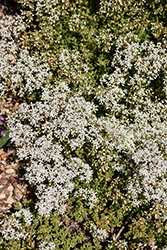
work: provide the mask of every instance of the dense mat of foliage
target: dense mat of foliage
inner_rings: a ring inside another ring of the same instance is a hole
[[[19,250],[81,249],[93,250],[104,249],[152,249],[163,250],[167,249],[167,53],[166,49],[167,33],[167,5],[165,0],[112,0],[91,1],[49,0],[16,0],[20,12],[16,17],[4,16],[0,21],[0,77],[1,101],[12,96],[21,104],[18,111],[12,112],[8,120],[8,128],[10,132],[10,140],[16,145],[19,161],[26,160],[26,169],[25,178],[30,185],[33,196],[28,200],[23,200],[21,207],[16,204],[14,210],[3,214],[1,225],[0,249]]]

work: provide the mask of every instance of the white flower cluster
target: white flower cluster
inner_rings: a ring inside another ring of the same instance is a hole
[[[48,22],[48,24],[52,26],[57,22],[59,21],[60,16],[65,14],[67,13],[66,10],[65,10],[68,4],[66,0],[58,1],[60,0],[40,0],[36,2],[37,1],[31,0],[18,0],[18,4],[19,3],[23,6],[24,10],[21,10],[21,14],[24,18],[25,13],[27,15],[31,15],[31,19],[35,15],[37,19],[37,21],[44,21]],[[27,9],[25,12],[25,8]]]
[[[54,46],[55,43],[60,43],[62,37],[62,33],[63,29],[61,21],[64,19],[69,18],[68,5],[67,0],[63,1],[53,0],[41,0],[37,1],[29,0],[18,0],[19,4],[20,2],[24,8],[23,12],[21,9],[21,14],[23,18],[28,20],[32,23],[34,18],[37,23],[38,21],[38,26],[39,30],[34,30],[32,34],[32,35],[35,39],[34,47],[39,48],[39,44],[41,47],[41,41],[44,48],[45,49],[47,49],[47,53],[51,43]],[[53,56],[53,50],[49,52],[51,52],[51,56]]]
[[[0,28],[1,26],[0,33],[0,94],[1,92],[3,96],[6,88],[9,90],[16,87],[12,86],[11,87],[10,77],[11,73],[10,72],[11,70],[14,66],[16,62],[17,54],[18,52],[22,47],[21,33],[25,30],[25,25],[20,16],[7,16],[3,15],[0,21]],[[6,83],[5,81],[6,78]],[[10,89],[9,88],[10,85]]]
[[[86,63],[83,63],[82,58],[82,56],[79,51],[73,50],[71,54],[67,49],[63,49],[60,53],[59,56],[58,61],[54,64],[58,66],[57,67],[58,76],[60,80],[65,79],[63,80],[67,81],[69,85],[71,83],[76,85],[77,86],[83,85],[87,79],[86,75],[89,69]]]
[[[107,241],[110,243],[109,246],[110,249],[115,249],[116,246],[118,250],[127,250],[128,248],[127,249],[128,245],[128,242],[124,240],[120,240],[116,241],[115,240],[111,241]]]
[[[118,103],[121,98],[125,97],[125,95],[127,91],[120,88],[120,85],[125,85],[125,79],[124,75],[118,67],[117,67],[113,74],[109,75],[106,74],[102,75],[101,79],[100,80],[100,84],[97,88],[96,95],[97,99],[99,100],[101,104],[105,104],[106,106],[106,108],[110,108],[112,109],[111,112],[117,110],[123,110],[125,109],[124,105],[119,105]]]
[[[54,242],[48,242],[50,243],[43,241],[42,241],[39,246],[38,250],[53,250],[57,249],[55,248],[56,246]]]
[[[58,184],[53,187],[46,187],[48,186],[41,184],[43,185],[38,185],[38,194],[39,202],[36,203],[35,208],[39,209],[38,210],[38,214],[44,216],[48,217],[51,213],[53,210],[57,210],[59,214],[63,214],[64,213],[66,209],[66,205],[65,202],[67,198],[68,200],[68,194],[71,190],[73,186],[72,183],[68,189],[64,188],[60,185]]]
[[[108,247],[111,249],[115,249],[115,247],[117,247],[116,249],[121,250],[125,250],[129,249],[128,246],[129,248],[128,242],[124,240],[120,240],[116,241],[112,240],[114,241],[108,241],[109,243]],[[137,243],[137,248],[134,250],[144,250],[148,249],[147,246],[148,248],[148,244],[147,243],[143,243],[139,242],[141,243]],[[157,248],[156,243],[153,240],[151,247],[149,244],[150,249],[149,247],[150,250],[156,250]],[[167,248],[162,248],[162,250],[166,250]]]
[[[101,48],[102,52],[106,52],[106,53],[110,51],[112,47],[111,47],[113,44],[113,37],[112,33],[110,29],[102,29],[104,30],[100,31],[100,33],[96,35],[96,41],[99,48],[101,47],[103,48]]]
[[[81,188],[77,191],[75,191],[74,196],[77,197],[82,197],[82,199],[87,201],[88,202],[88,206],[91,208],[95,208],[93,207],[98,204],[98,199],[96,195],[98,194],[93,190],[94,189],[88,190],[87,188],[85,189]]]
[[[131,198],[134,206],[138,206],[144,203],[149,203],[154,200],[155,204],[162,203],[162,210],[166,211],[166,181],[167,163],[165,159],[167,152],[167,104],[166,100],[161,102],[158,100],[152,102],[150,97],[152,94],[150,85],[162,72],[166,77],[167,61],[166,51],[160,43],[154,44],[146,41],[140,44],[137,36],[129,32],[125,38],[121,37],[117,40],[116,51],[113,58],[112,65],[115,69],[111,75],[104,74],[100,80],[101,85],[98,88],[96,95],[102,105],[110,109],[110,114],[98,120],[99,130],[107,132],[103,138],[108,149],[114,148],[119,152],[124,152],[128,156],[126,159],[121,155],[115,155],[115,170],[123,172],[130,168],[133,170],[133,175],[128,180],[128,192],[127,196]],[[133,106],[127,109],[125,105],[121,103],[122,97]],[[131,95],[129,95],[124,86],[128,86],[131,91]],[[115,118],[116,113],[120,114],[120,118]],[[165,90],[166,86],[166,82],[162,80]],[[128,118],[131,113],[133,119]],[[161,217],[165,218],[164,212]],[[133,158],[134,163],[131,162]],[[127,78],[128,73],[129,77]]]
[[[68,193],[72,191],[74,187],[72,180],[77,177],[79,180],[88,182],[91,180],[92,172],[88,164],[83,163],[81,159],[76,157],[71,157],[67,159],[63,157],[63,152],[67,152],[67,156],[72,150],[82,147],[85,142],[86,136],[91,142],[92,138],[91,132],[89,135],[88,127],[93,128],[94,117],[93,113],[96,109],[94,105],[85,101],[83,97],[73,96],[67,100],[70,92],[65,83],[61,83],[59,87],[55,87],[55,89],[43,88],[44,92],[42,98],[43,103],[39,102],[29,105],[24,103],[20,105],[19,110],[11,115],[11,116],[8,120],[8,124],[10,131],[10,137],[15,144],[20,147],[18,154],[19,159],[30,158],[30,165],[27,167],[25,175],[30,184],[38,184],[38,197],[40,201],[35,205],[39,207],[39,214],[48,216],[53,208],[57,210],[62,214],[65,210],[64,200],[68,199]],[[31,125],[23,125],[25,119],[28,119]],[[47,179],[49,182],[49,187],[43,185]],[[66,141],[66,146],[62,145],[64,141]],[[66,148],[69,144],[70,150]]]
[[[167,205],[167,193],[166,195],[167,187],[167,182],[165,177],[164,179],[164,175],[167,171],[167,161],[165,161],[162,157],[161,153],[158,149],[157,145],[155,145],[150,148],[145,148],[137,151],[132,157],[132,158],[136,164],[136,165],[140,164],[140,167],[137,175],[133,177],[133,181],[131,177],[129,179],[130,186],[129,184],[128,189],[130,194],[131,194],[133,201],[133,205],[137,206],[136,205],[140,203],[139,199],[141,192],[145,197],[144,201],[149,204],[151,200],[152,201],[159,204],[159,203],[163,203],[165,208]],[[139,178],[139,181],[135,180]]]
[[[103,242],[108,236],[108,234],[106,230],[107,229],[98,229],[96,225],[91,223],[90,226],[90,233],[92,234],[93,238],[97,238],[99,242]]]
[[[119,66],[124,74],[130,70],[134,69],[135,71],[134,77],[130,79],[129,84],[137,88],[139,84],[146,84],[146,86],[149,86],[150,82],[158,77],[161,70],[164,72],[166,76],[167,61],[166,48],[163,48],[161,42],[154,44],[153,42],[145,40],[143,43],[139,44],[139,39],[137,35],[133,35],[130,31],[125,37],[119,37],[116,42],[116,51],[113,58],[112,62],[112,66],[119,65]]]
[[[0,51],[1,55],[0,64],[1,65],[0,70],[0,75],[2,79],[0,87],[3,95],[12,89],[13,92],[21,97],[25,95],[27,90],[31,95],[34,90],[40,89],[42,85],[46,84],[52,76],[49,66],[45,63],[41,62],[39,59],[39,55],[30,56],[29,51],[24,47],[18,54],[16,43],[13,41],[7,43],[3,40],[0,44]]]
[[[15,42],[18,43],[17,45],[21,45],[19,43],[23,40],[21,38],[20,36],[23,31],[25,31],[26,28],[25,23],[19,15],[14,16],[8,15],[2,15],[0,21],[1,30],[0,31],[1,44],[5,43],[6,42],[13,42],[13,38],[15,37]]]
[[[3,223],[3,220],[0,224],[1,224],[1,231],[3,238],[7,239],[5,240],[14,239],[25,239],[30,236],[28,235],[30,234],[26,233],[26,227],[29,227],[31,224],[33,220],[33,217],[30,211],[23,208],[18,212],[13,213],[11,217],[7,218]],[[24,228],[21,221],[19,220],[22,219],[24,220]]]
[[[156,45],[152,42],[145,41],[141,44],[139,44],[139,39],[137,35],[133,35],[130,31],[125,37],[119,37],[116,42],[116,50],[112,61],[111,66],[115,68],[114,72],[110,75],[105,74],[101,77],[100,81],[100,85],[97,90],[96,95],[97,99],[99,99],[100,103],[105,104],[107,108],[111,108],[111,112],[118,109],[123,112],[126,112],[124,105],[117,105],[121,98],[125,98],[134,106],[140,105],[144,103],[145,99],[151,95],[151,88],[147,88],[153,80],[158,79],[159,75],[163,73],[164,77],[162,81],[164,86],[164,93],[166,90],[166,83],[167,61],[167,57],[166,50],[159,41]],[[124,86],[128,86],[134,92],[130,99],[127,95],[128,93]],[[132,74],[129,72],[133,72]]]
[[[80,32],[84,29],[86,25],[86,21],[82,18],[81,17],[79,14],[73,14],[68,22],[70,32],[71,31],[80,31]]]
[[[148,244],[146,242],[145,244],[140,242],[140,243],[137,244],[138,248],[135,250],[140,250],[140,249],[144,250],[147,249]],[[151,243],[150,241],[151,245],[151,247],[149,244],[150,250],[156,250],[158,248],[155,242],[154,243],[154,239]],[[165,248],[161,249],[163,250],[167,249]]]
[[[36,5],[35,8],[35,13],[38,19],[42,18],[44,20],[48,22],[49,22],[50,25],[54,25],[55,23],[59,21],[60,17],[65,14],[66,14],[65,7],[66,9],[66,5],[65,1],[62,0],[61,2],[63,3],[59,4],[61,3],[57,0],[39,0]],[[22,0],[26,2],[28,1],[26,0]]]
[[[109,0],[101,0],[100,3],[100,8],[99,12],[101,12],[101,13],[106,15],[106,17],[110,16],[114,14],[114,12],[119,11],[121,11],[123,7],[123,5],[122,0],[117,0],[113,1]]]
[[[143,111],[135,110],[135,122],[129,125],[129,128],[134,137],[134,140],[132,140],[135,146],[133,151],[129,154],[129,158],[125,159],[122,155],[115,157],[117,163],[115,169],[123,172],[130,168],[133,170],[133,176],[128,178],[128,185],[127,183],[128,191],[128,197],[131,197],[134,206],[138,206],[144,203],[148,203],[151,201],[156,204],[157,203],[161,203],[163,207],[162,211],[165,211],[166,203],[166,191],[167,187],[166,182],[167,162],[165,158],[167,154],[167,132],[166,127],[167,129],[166,109],[167,107],[165,101],[164,104],[156,103],[150,103]],[[162,212],[162,217],[164,217],[164,212]],[[129,161],[133,159],[134,163]]]
[[[111,151],[115,148],[119,152],[123,151],[134,152],[135,148],[135,140],[133,131],[129,128],[124,125],[121,124],[120,120],[116,119],[114,115],[111,115],[111,117],[99,118],[97,122],[98,126],[98,129],[101,131],[105,131],[105,134],[103,140],[104,140],[105,148],[109,148],[107,149]]]
[[[24,96],[26,91],[28,91],[30,95],[35,90],[39,89],[44,85],[48,83],[52,76],[52,73],[50,72],[50,68],[47,63],[43,62],[43,55],[38,53],[33,54],[35,55],[30,55],[29,49],[26,44],[26,42],[23,37],[23,34],[29,26],[26,22],[23,22],[22,16],[7,16],[3,15],[0,21],[0,28],[1,26],[0,35],[0,92],[2,96],[4,96],[11,92],[20,96]]]

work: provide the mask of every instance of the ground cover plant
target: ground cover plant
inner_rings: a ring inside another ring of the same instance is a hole
[[[17,0],[19,14],[14,17],[3,16],[0,22],[0,51],[1,101],[12,96],[20,103],[19,109],[11,113],[8,119],[9,139],[16,147],[19,161],[27,160],[25,178],[31,188],[32,196],[28,199],[23,200],[21,205],[15,204],[13,210],[4,213],[1,219],[0,249],[32,249],[37,250],[64,249],[96,249],[139,249],[167,249],[167,84],[167,53],[166,49],[167,29],[167,1],[154,0],[126,1],[111,0],[91,1],[77,1]]]

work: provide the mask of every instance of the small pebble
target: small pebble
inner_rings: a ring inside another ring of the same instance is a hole
[[[8,185],[10,186],[6,189],[9,191],[13,191],[13,186],[12,185]]]
[[[8,169],[4,171],[8,174],[10,174],[14,173],[14,170],[13,169]]]
[[[0,179],[0,185],[4,185],[8,182],[7,179]]]
[[[7,161],[5,160],[9,157],[7,153],[6,152],[2,155],[1,156],[2,161]]]
[[[3,193],[0,194],[0,199],[3,199],[7,196]]]
[[[0,150],[0,156],[4,154],[4,152],[2,148]]]
[[[10,204],[14,203],[14,202],[13,198],[9,197],[8,198],[6,202],[6,203]]]
[[[13,165],[12,164],[10,165],[5,166],[5,169],[9,169],[13,168]]]

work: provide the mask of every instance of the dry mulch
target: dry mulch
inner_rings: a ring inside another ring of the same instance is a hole
[[[10,209],[14,203],[20,203],[20,201],[24,198],[26,198],[27,185],[24,180],[24,178],[18,178],[17,173],[17,172],[19,168],[19,161],[16,159],[14,150],[9,150],[6,152],[2,149],[0,149],[0,212]]]
[[[16,6],[13,4],[15,3],[11,4],[11,6],[7,5],[9,6],[5,6],[2,4],[0,4],[0,18],[4,15],[15,15],[17,13],[17,9],[16,11],[15,8]]]

